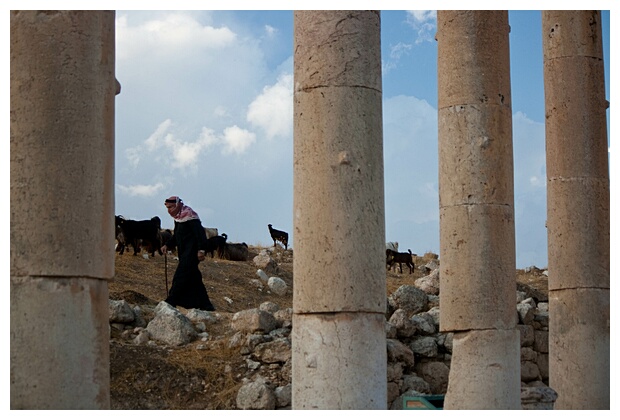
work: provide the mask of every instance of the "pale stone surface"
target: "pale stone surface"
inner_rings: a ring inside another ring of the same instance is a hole
[[[295,311],[301,313],[350,311],[385,312],[385,242],[383,172],[382,111],[380,41],[380,17],[377,11],[298,11],[294,13],[295,23],[294,159],[295,163],[294,186],[295,257],[294,261],[295,285],[293,289]]]
[[[256,346],[254,350],[254,354],[258,361],[265,363],[274,363],[285,362],[291,358],[291,343],[286,337],[269,342],[261,343]]]
[[[527,410],[553,410],[555,401],[556,401],[558,395],[552,388],[546,387],[523,387],[521,391],[522,409]]]
[[[380,16],[379,11],[300,11],[294,13],[295,27],[295,62],[296,90],[307,90],[322,86],[342,87],[362,86],[381,91]]]
[[[520,379],[519,364],[520,354],[519,331],[514,330],[482,330],[455,334],[453,340],[453,349],[448,387],[444,405],[446,409],[517,409],[521,408],[520,393]]]
[[[438,109],[439,165],[439,184],[445,187],[440,189],[439,203],[441,207],[469,204],[480,204],[513,206],[513,176],[512,119],[510,107],[476,103]],[[446,257],[440,250],[442,267]]]
[[[10,355],[11,377],[11,409],[109,409],[109,309],[107,283],[99,280],[79,278],[68,280],[29,277],[25,278],[11,278],[10,294]]]
[[[295,197],[294,201],[295,235],[295,286],[293,290],[296,312],[360,311],[381,312],[385,310],[385,277],[383,163],[381,123],[381,93],[368,89],[340,89],[318,89],[308,92],[295,92],[296,131],[295,138]],[[349,156],[349,163],[343,163],[338,156],[345,149]],[[333,109],[343,110],[341,115]],[[329,206],[325,205],[329,196]]]
[[[236,312],[231,321],[231,326],[234,330],[242,332],[257,332],[259,331],[267,333],[276,328],[277,324],[276,319],[272,313],[255,308]]]
[[[439,109],[464,104],[494,105],[511,107],[511,97],[508,37],[508,11],[468,11],[464,10],[452,11],[443,10],[437,16],[437,31],[436,38],[441,49],[437,62],[439,96],[438,101]],[[471,71],[463,71],[465,66]],[[464,63],[456,66],[455,63]]]
[[[386,341],[384,331],[384,315],[380,314],[358,315],[344,313],[332,315],[294,315],[293,322],[295,326],[292,332],[293,364],[293,409],[386,409],[387,381],[387,368]]]
[[[550,311],[550,326],[549,347],[549,384],[558,394],[555,409],[609,409],[610,403],[610,303],[608,290],[592,289],[571,289],[562,291],[551,291],[549,299]]]
[[[125,300],[109,300],[109,322],[111,323],[115,322],[122,323],[130,323],[134,321],[135,317],[135,313],[129,305]]]
[[[593,287],[609,289],[610,285],[610,199],[609,180],[598,178],[571,178],[569,174],[561,179],[549,180],[547,184],[547,201],[553,205],[547,205],[548,254],[550,271],[549,280],[549,290],[583,287]],[[566,154],[573,154],[572,150],[566,148]]]
[[[244,410],[252,409],[269,410],[276,409],[277,399],[274,390],[262,378],[256,381],[244,384],[239,390],[236,399],[237,408]]]
[[[472,330],[454,335],[449,387],[448,392],[452,394],[449,409],[483,408],[519,408],[519,331],[515,329],[517,314],[514,307],[515,291],[515,252],[510,72],[508,11],[437,11],[438,69],[438,103],[439,177],[441,280],[440,307],[440,332]],[[476,349],[474,341],[489,341],[489,348]],[[493,370],[487,367],[488,358],[493,359]],[[487,334],[500,341],[489,340]]]
[[[441,262],[440,325],[441,331],[448,331],[487,328],[509,329],[516,325],[518,316],[514,305],[516,285],[515,272],[514,223],[512,207],[502,206],[472,205],[474,206],[453,206],[440,209],[441,226],[440,231]],[[487,302],[483,307],[479,302]]]
[[[376,11],[294,11],[294,139],[294,172],[295,286],[293,290],[293,394],[292,409],[385,409],[387,405],[385,315],[385,213],[384,206],[380,13]]]
[[[543,35],[545,46],[543,53],[545,60],[575,56],[591,57],[595,60],[603,60],[600,11],[557,11],[544,11],[542,15]]]
[[[109,409],[109,316],[107,280],[114,276],[114,104],[116,90],[114,46],[115,16],[114,11],[10,11],[11,59],[10,170],[11,374],[11,409]]]
[[[610,409],[609,371],[610,273],[610,204],[607,124],[601,22],[600,11],[542,11],[546,125],[547,184],[549,283],[549,382],[558,395],[555,409]]]
[[[515,293],[515,256],[511,100],[508,38],[509,30],[507,11],[439,11],[437,15],[438,65],[438,108],[440,235],[441,320],[440,327],[443,332],[476,329],[512,329],[516,324],[516,312],[513,305]],[[487,302],[483,309],[476,302]]]
[[[268,286],[270,290],[279,296],[285,296],[288,291],[288,287],[284,281],[281,278],[277,277],[270,277],[268,280]]]
[[[11,130],[10,177],[11,211],[10,236],[11,274],[18,276],[30,275],[87,277],[108,279],[114,276],[114,103],[115,96],[114,12],[64,11],[41,13],[34,11],[11,11]]]

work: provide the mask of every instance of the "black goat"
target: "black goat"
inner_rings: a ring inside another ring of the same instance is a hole
[[[248,246],[245,242],[243,243],[226,243],[218,252],[218,257],[229,260],[234,261],[247,261],[249,258],[249,250]]]
[[[119,252],[121,256],[123,254],[126,247],[126,243],[124,235],[120,225],[121,220],[125,220],[123,216],[116,215],[115,218],[115,235],[117,242],[115,249],[115,251]]]
[[[205,252],[210,254],[213,259],[215,256],[215,252],[217,252],[219,257],[222,253],[225,246],[226,246],[227,234],[223,233],[220,235],[214,236],[207,239],[207,244]]]
[[[271,224],[268,224],[269,231],[272,239],[273,239],[275,248],[277,241],[281,242],[284,246],[286,251],[288,243],[288,233],[283,231],[278,230],[273,228]]]
[[[159,233],[161,226],[161,221],[159,217],[155,216],[149,220],[139,220],[139,221],[127,219],[121,216],[115,216],[115,222],[120,231],[124,239],[124,244],[121,244],[120,254],[122,255],[126,245],[131,244],[134,249],[134,256],[139,252],[141,242],[146,243],[149,248],[149,252],[154,256],[156,249],[161,254],[160,248],[161,246],[161,238]]]
[[[161,229],[160,232],[161,244],[162,246],[167,244],[173,236],[173,232],[169,229]],[[174,253],[176,249],[176,246],[167,246],[167,252],[169,252]]]
[[[412,257],[417,255],[412,253],[409,248],[408,253],[404,253],[396,252],[390,249],[386,249],[386,263],[390,271],[394,264],[398,263],[400,268],[400,272],[402,273],[402,263],[406,264],[409,268],[411,275],[415,268]]]

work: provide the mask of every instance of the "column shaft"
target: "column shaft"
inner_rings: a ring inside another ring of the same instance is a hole
[[[385,275],[381,60],[380,47],[380,14],[375,11],[295,11],[294,176],[294,259],[293,409],[385,409],[387,404],[386,348],[384,328],[386,297]]]
[[[609,409],[610,405],[610,296],[610,200],[605,88],[600,11],[542,11],[546,124],[548,260],[549,264],[550,337],[549,343],[550,385],[558,394],[555,409]]]
[[[437,11],[438,69],[438,111],[441,284],[440,305],[440,327],[443,332],[457,331],[445,407],[451,409],[520,409],[520,381],[519,336],[516,332],[514,210],[512,136],[508,13],[504,11]],[[473,348],[471,343],[488,343],[482,348]],[[460,380],[472,376],[480,379],[475,381]]]
[[[114,275],[114,100],[116,89],[114,73],[114,11],[11,11],[10,21],[11,41],[11,86],[10,169],[11,219],[10,232],[11,288],[10,292],[11,409],[109,409],[109,355],[108,294],[107,281]]]

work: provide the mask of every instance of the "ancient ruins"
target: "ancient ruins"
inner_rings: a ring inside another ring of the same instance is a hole
[[[115,11],[11,11],[10,16],[10,192],[11,196],[10,259],[10,356],[12,409],[106,409],[110,407],[109,371],[108,282],[114,275],[114,108],[118,86],[115,77]],[[294,188],[295,270],[293,350],[293,409],[386,409],[385,256],[380,11],[298,11],[294,13]],[[456,333],[445,409],[520,409],[519,333],[514,305],[515,242],[508,11],[437,11],[441,294],[441,330]],[[547,166],[550,340],[550,385],[558,394],[555,409],[610,409],[610,201],[603,58],[599,11],[542,11],[543,28]],[[469,301],[484,290],[493,307],[472,306]],[[488,260],[496,263],[481,274],[471,266],[484,266]],[[474,383],[460,380],[473,374],[481,379]]]

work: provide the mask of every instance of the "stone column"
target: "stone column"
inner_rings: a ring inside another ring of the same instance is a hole
[[[438,119],[441,281],[440,306],[440,327],[443,332],[454,332],[453,355],[445,404],[446,409],[520,409],[520,337],[517,329],[515,259],[512,126],[509,56],[509,28],[507,11],[437,11],[438,69]]]
[[[108,282],[114,275],[114,99],[117,86],[115,80],[115,14],[111,11],[10,11],[10,124],[10,343],[11,409],[106,409],[110,407],[109,368]]]
[[[549,354],[550,385],[558,394],[555,409],[610,409],[610,193],[604,71],[600,11],[542,11],[546,121],[548,262],[549,278],[550,325]]]
[[[386,308],[382,120],[382,93],[380,39],[380,15],[378,11],[297,11],[294,15],[294,80],[294,271],[295,275],[292,353],[293,367],[292,405],[294,409],[387,409],[387,367],[384,325]]]

